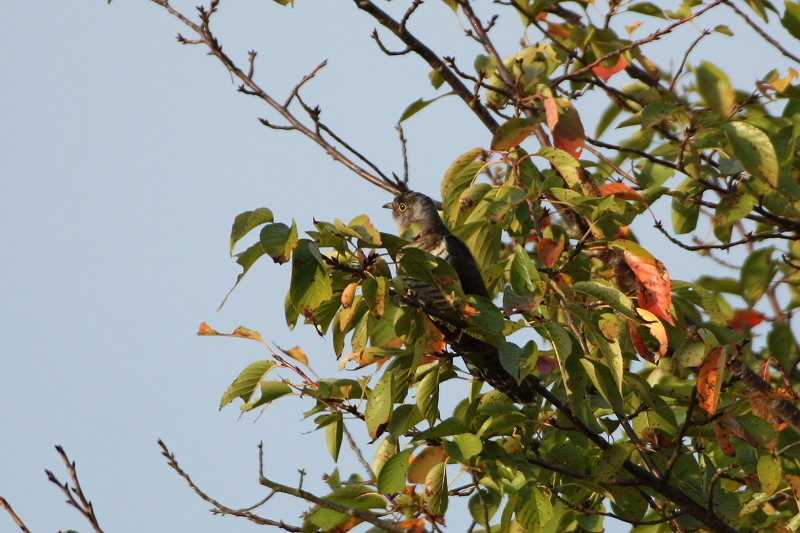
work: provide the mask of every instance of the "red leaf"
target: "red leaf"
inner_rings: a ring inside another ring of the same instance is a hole
[[[602,63],[596,66],[591,69],[593,73],[604,81],[606,81],[615,74],[623,70],[628,66],[628,62],[623,55],[619,55],[616,64],[612,67],[605,67]]]
[[[671,283],[669,274],[663,264],[635,242],[623,239],[612,241],[609,246],[621,255],[633,272],[639,287],[638,299],[640,307],[667,321],[670,325],[674,325],[674,321],[669,312],[671,304]]]
[[[697,388],[699,399],[699,405],[708,413],[713,415],[716,410],[722,381],[721,368],[724,364],[724,357],[721,361],[722,346],[717,346],[710,351],[706,360],[701,367],[697,379]]]
[[[612,195],[620,199],[636,201],[644,201],[644,198],[636,191],[624,183],[618,182],[610,182],[599,187],[602,194],[605,197]]]
[[[739,309],[734,312],[733,316],[727,322],[728,326],[738,331],[743,331],[751,328],[763,322],[765,315],[755,310]]]
[[[563,237],[556,241],[552,239],[544,237],[539,242],[537,249],[537,254],[542,261],[548,268],[552,268],[559,258],[564,249],[565,243]]]
[[[559,366],[558,361],[554,358],[547,356],[543,355],[539,355],[535,365],[537,370],[540,374],[544,376],[548,376]]]

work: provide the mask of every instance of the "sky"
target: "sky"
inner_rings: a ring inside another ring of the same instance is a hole
[[[229,227],[238,213],[258,207],[271,207],[278,221],[296,220],[301,231],[311,229],[313,220],[348,220],[365,213],[382,232],[395,230],[388,212],[379,207],[391,197],[347,171],[299,133],[269,131],[256,118],[278,119],[262,102],[236,92],[230,74],[200,47],[180,46],[174,35],[188,30],[149,0],[0,2],[0,276],[0,492],[33,532],[91,529],[43,474],[46,467],[64,482],[69,478],[53,446],[60,443],[77,465],[81,482],[105,531],[254,531],[256,526],[231,517],[217,517],[167,466],[155,441],[162,438],[197,484],[233,509],[252,505],[266,494],[257,482],[257,446],[263,440],[268,477],[292,486],[305,468],[307,489],[325,493],[319,476],[334,469],[323,438],[301,414],[312,402],[277,401],[259,418],[248,414],[239,421],[235,404],[219,411],[220,395],[245,365],[269,356],[256,342],[195,336],[200,321],[224,332],[244,324],[280,347],[303,346],[318,372],[331,374],[336,367],[330,344],[307,326],[288,331],[282,315],[290,268],[263,260],[255,265],[218,313],[217,308],[241,269],[228,254]],[[293,10],[265,0],[224,1],[212,24],[227,53],[244,66],[248,50],[257,49],[256,80],[280,101],[303,76],[326,58],[329,63],[302,92],[307,102],[321,105],[323,121],[387,172],[403,173],[395,124],[408,103],[437,94],[427,81],[428,66],[412,55],[386,58],[369,37],[375,22],[348,2],[297,0]],[[449,162],[472,148],[489,145],[490,135],[456,98],[444,98],[406,122],[412,187],[434,196]],[[785,76],[789,63],[720,13],[698,21],[653,46],[658,63],[677,65],[686,46],[704,28],[730,23],[737,37],[714,35],[701,42],[691,57],[709,59],[728,72],[737,87],[748,88],[774,66]],[[441,2],[431,0],[421,8],[409,28],[441,54],[452,55],[466,68],[480,49],[462,33],[454,14]],[[639,237],[677,279],[692,279],[717,267],[683,253],[643,226]],[[518,18],[505,15],[494,32],[504,56],[516,51],[521,29]],[[262,512],[295,523],[303,506],[286,498]],[[587,97],[576,104],[590,132],[602,108]],[[345,448],[339,466],[344,473],[359,469]],[[17,530],[10,518],[0,512],[0,532]],[[397,15],[409,2],[380,3]],[[192,17],[195,1],[173,3]],[[382,32],[387,47],[402,48]],[[364,445],[370,460],[375,446]],[[480,2],[484,14],[493,4]]]

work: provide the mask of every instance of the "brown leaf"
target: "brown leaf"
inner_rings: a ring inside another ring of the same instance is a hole
[[[700,368],[697,380],[697,387],[700,405],[708,414],[714,414],[719,400],[720,389],[722,382],[722,371],[725,362],[722,356],[722,346],[717,346],[710,351],[705,361]]]
[[[787,482],[792,491],[793,494],[798,506],[800,507],[800,476],[789,474],[784,474],[783,477]]]
[[[335,527],[327,532],[325,533],[345,533],[353,528],[359,524],[363,522],[360,518],[352,517],[345,522]]]
[[[732,432],[725,416],[714,420],[714,432],[718,445],[723,452],[730,457],[734,457],[736,452],[735,446],[731,441]]]
[[[544,264],[549,268],[553,268],[564,249],[565,243],[562,235],[558,241],[545,237],[541,238],[537,246],[537,254]]]
[[[544,355],[539,355],[535,364],[537,370],[541,375],[545,376],[549,376],[555,369],[559,367],[558,361],[554,358]]]
[[[559,149],[564,150],[577,159],[580,155],[585,142],[585,132],[579,114],[570,101],[564,98],[545,97],[544,102],[545,112],[548,126],[551,130],[554,146]]]
[[[410,465],[407,476],[409,483],[413,483],[422,484],[426,482],[426,478],[428,473],[434,466],[447,460],[448,455],[442,446],[429,446],[424,449],[416,456],[410,459]]]

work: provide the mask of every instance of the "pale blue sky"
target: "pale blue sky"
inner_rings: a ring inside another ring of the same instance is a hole
[[[365,212],[382,231],[394,230],[388,214],[380,208],[389,196],[346,171],[300,134],[269,131],[255,117],[278,118],[257,100],[237,93],[226,70],[200,47],[178,46],[174,34],[189,31],[148,0],[0,2],[0,325],[0,490],[33,532],[89,528],[44,476],[45,467],[67,478],[52,445],[61,444],[78,464],[82,482],[106,531],[254,531],[256,527],[239,519],[214,517],[162,459],[155,439],[163,438],[195,481],[226,505],[237,508],[255,503],[266,493],[257,485],[256,444],[264,439],[269,477],[293,485],[298,467],[308,470],[307,487],[322,491],[318,476],[333,469],[324,441],[300,415],[312,402],[281,401],[254,423],[252,414],[237,422],[237,406],[218,411],[220,395],[244,366],[268,355],[253,342],[195,337],[201,320],[224,332],[244,324],[284,347],[303,345],[316,368],[329,373],[335,368],[329,339],[320,339],[310,327],[286,331],[282,305],[290,270],[265,260],[255,266],[219,314],[215,310],[240,270],[226,252],[231,221],[241,211],[266,205],[285,223],[295,218],[301,231],[311,228],[312,220],[350,219]],[[385,58],[368,36],[376,24],[350,2],[299,0],[293,10],[266,0],[223,1],[214,25],[226,51],[244,66],[249,48],[258,50],[257,80],[281,102],[293,84],[325,58],[330,63],[302,93],[308,102],[322,105],[324,122],[389,172],[402,172],[395,122],[409,102],[436,94],[427,81],[428,67],[415,57]],[[406,122],[413,187],[433,195],[449,162],[472,147],[489,144],[490,135],[456,98],[446,98]],[[788,63],[770,48],[753,48],[753,33],[739,28],[734,39],[715,34],[700,44],[693,58],[706,57],[729,71],[736,85],[745,89],[775,65],[785,74]],[[410,27],[442,54],[455,55],[466,71],[479,49],[463,36],[451,12],[439,1],[430,0]],[[644,244],[665,263],[675,279],[692,279],[706,267],[645,231]],[[658,44],[659,54],[677,61],[699,30],[691,26]],[[496,32],[505,54],[515,51],[521,29],[518,19],[506,14]],[[284,501],[267,514],[295,522],[301,507]],[[587,97],[576,104],[592,132],[598,111]],[[729,22],[713,15],[696,23],[699,29]],[[0,512],[0,531],[15,531],[12,520]],[[380,3],[398,13],[408,2]],[[195,1],[174,3],[190,15]],[[342,468],[346,473],[359,467],[348,458]],[[400,47],[382,31],[387,47]]]

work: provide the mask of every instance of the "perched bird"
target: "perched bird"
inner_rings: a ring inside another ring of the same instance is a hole
[[[429,197],[415,191],[406,191],[394,198],[393,202],[385,204],[384,208],[391,210],[401,236],[415,224],[419,229],[419,234],[406,246],[422,250],[442,259],[452,266],[458,276],[465,294],[490,298],[476,261],[467,246],[447,228],[439,215],[435,202]],[[454,320],[449,320],[445,323],[437,322],[437,326],[445,335],[445,339],[454,351],[463,357],[470,373],[521,403],[530,403],[535,395],[524,381],[520,384],[502,367],[496,347],[466,334],[456,326],[464,321],[457,316]],[[439,290],[423,280],[404,279],[411,293],[419,302],[440,312],[453,314],[456,310],[444,300]]]

